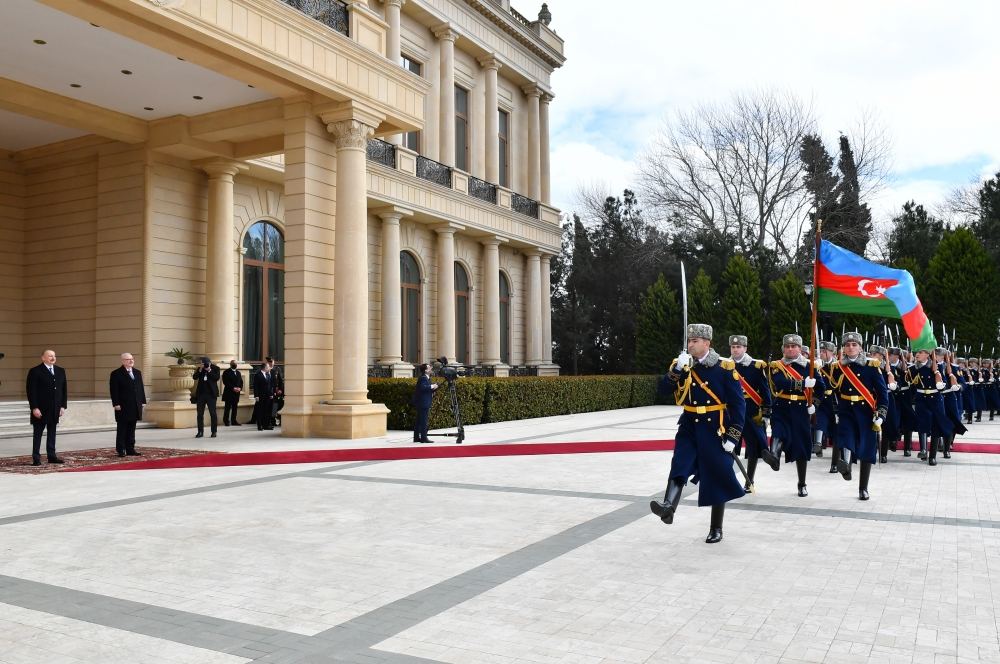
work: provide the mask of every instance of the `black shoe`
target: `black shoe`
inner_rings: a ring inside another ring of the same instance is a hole
[[[418,441],[418,442],[422,444],[430,444],[434,441],[432,441],[428,438],[423,438]]]
[[[866,501],[870,499],[870,497],[869,493],[867,489],[859,489],[859,499],[863,501]]]
[[[748,480],[748,482],[746,482],[744,486],[744,490],[747,494],[751,493],[751,484]]]
[[[722,541],[723,537],[722,531],[721,527],[719,528],[711,528],[709,534],[706,539],[705,542],[710,544],[715,543]]]
[[[217,437],[217,433],[216,432],[212,432],[210,435],[211,438],[215,438]]]
[[[924,451],[920,451],[918,454],[918,458],[922,461],[927,459],[927,453]]]
[[[141,456],[142,454],[141,452],[137,451],[132,451],[125,453],[129,456]]]
[[[898,442],[896,441],[892,441],[889,446],[890,451],[895,452],[899,451],[898,450]]]
[[[234,421],[233,423],[232,421],[232,426],[243,426],[239,423]]]
[[[879,460],[879,462],[883,464],[887,463],[887,456],[881,456]]]
[[[905,457],[910,457],[911,455],[911,454],[910,450],[904,450],[903,455]]]
[[[122,457],[126,456],[126,453],[124,452],[118,451],[117,454],[118,457]]]
[[[937,451],[942,452],[944,451],[944,443],[942,438],[939,438],[937,444]]]
[[[821,447],[816,450],[816,456],[822,458],[823,456],[823,448]]]
[[[798,487],[798,496],[801,497],[806,497],[808,496],[808,492],[805,484],[799,484]]]
[[[780,460],[769,448],[764,448],[761,452],[761,459],[774,471],[780,470]]]
[[[664,504],[654,500],[650,502],[650,508],[652,513],[660,518],[663,523],[668,524],[672,524],[675,508],[672,504],[664,502]]]
[[[64,461],[60,458],[56,457],[52,457],[46,461],[50,464],[64,464]]]
[[[951,454],[949,449],[946,449],[943,453],[943,458],[948,459],[952,458],[951,457]]]
[[[224,426],[229,426],[231,425],[227,422],[223,422]]]
[[[928,464],[931,466],[936,466],[937,464],[937,462],[935,458],[931,458],[928,460]]]
[[[34,466],[39,466],[41,465],[41,461],[38,459],[36,459],[32,461],[31,465]]]
[[[202,433],[204,432],[198,432],[195,437],[198,438],[202,438],[204,434]]]
[[[851,464],[846,462],[842,459],[837,461],[837,471],[842,475],[844,480],[850,481],[852,479],[851,470]]]

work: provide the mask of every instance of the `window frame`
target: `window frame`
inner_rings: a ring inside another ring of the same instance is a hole
[[[262,259],[248,257],[246,253],[242,253],[241,278],[241,305],[240,309],[241,319],[240,341],[242,360],[262,363],[267,356],[273,356],[276,362],[282,363],[285,348],[283,337],[280,344],[281,354],[270,349],[271,308],[269,298],[271,273],[279,270],[282,274],[282,284],[284,283],[285,267],[285,252],[286,242],[282,228],[271,219],[258,219],[247,226],[241,247],[246,249],[246,242],[253,229],[259,225],[263,227]],[[246,309],[247,305],[246,294],[246,278],[247,268],[259,268],[261,272],[260,281],[260,347],[261,357],[255,358],[247,357]],[[269,260],[269,239],[268,227],[272,228],[280,239],[281,263]],[[282,287],[280,306],[282,313],[284,312],[284,293]],[[284,326],[282,322],[280,335],[284,336]]]
[[[455,152],[454,159],[455,167],[462,171],[469,172],[470,152],[469,136],[470,132],[470,111],[471,97],[470,90],[456,83],[455,86]],[[465,109],[464,113],[459,111],[459,92],[464,93]],[[460,143],[464,148],[464,152],[460,160],[459,156]],[[464,131],[459,131],[460,122],[464,127]],[[460,133],[462,136],[462,142],[458,141]]]

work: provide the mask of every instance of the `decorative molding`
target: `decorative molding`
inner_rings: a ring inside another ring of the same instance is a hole
[[[490,69],[498,71],[503,67],[502,63],[497,58],[497,54],[490,54],[490,55],[477,58],[480,65],[485,69]]]
[[[328,123],[326,128],[333,136],[333,143],[338,150],[345,149],[353,149],[366,150],[368,139],[374,135],[375,128],[358,120],[349,119]]]
[[[450,23],[445,22],[431,27],[430,29],[437,39],[444,41],[450,41],[455,42],[459,36],[458,32],[453,27]]]

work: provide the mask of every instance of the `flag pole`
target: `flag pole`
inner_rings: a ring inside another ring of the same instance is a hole
[[[817,334],[818,280],[818,262],[820,249],[822,221],[817,215],[814,245],[814,258],[812,284],[812,304],[810,334],[811,338],[810,343],[810,351],[809,374],[810,378],[815,378],[815,360],[818,356]],[[807,405],[812,405],[812,390],[807,390],[806,399]]]

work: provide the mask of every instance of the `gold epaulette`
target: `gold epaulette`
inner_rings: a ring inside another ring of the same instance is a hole
[[[879,369],[881,365],[881,361],[879,359],[871,358],[869,359],[868,360],[868,366],[874,367]]]
[[[767,366],[767,362],[763,360],[755,360],[755,367],[761,370],[763,369]]]
[[[734,370],[736,366],[734,360],[724,358],[720,358],[720,363],[724,370]]]
[[[780,370],[781,368],[781,364],[782,364],[780,360],[772,360],[769,364],[768,366],[773,370]]]

